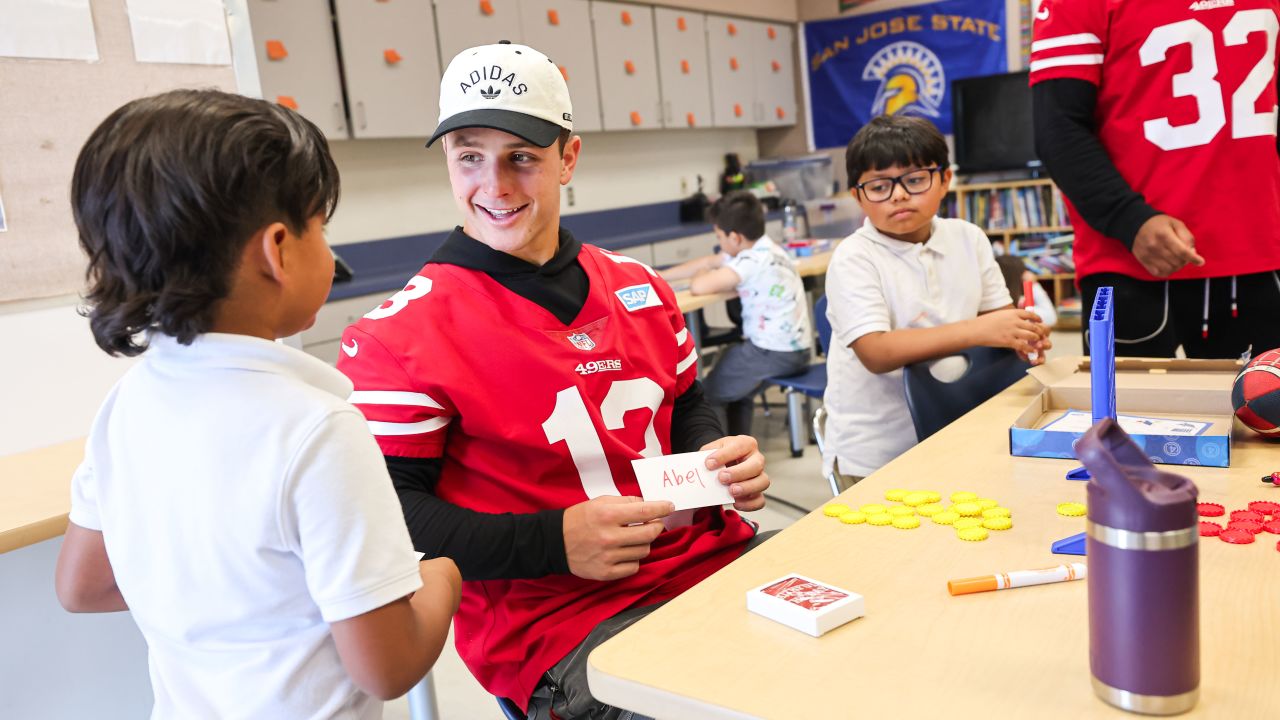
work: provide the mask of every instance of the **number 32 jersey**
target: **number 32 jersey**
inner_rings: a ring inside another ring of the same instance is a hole
[[[1280,158],[1277,154],[1277,36],[1280,32],[1280,3],[1276,0],[1042,0],[1036,13],[1030,67],[1030,84],[1062,77],[1089,81],[1099,86],[1096,114],[1098,136],[1123,178],[1155,208],[1185,222],[1196,239],[1196,249],[1206,260],[1205,267],[1187,266],[1174,275],[1174,279],[1216,277],[1280,269]],[[1072,209],[1077,273],[1115,272],[1146,280],[1154,279],[1121,243],[1092,229]]]
[[[578,317],[567,327],[544,308],[508,290],[483,272],[447,264],[429,263],[405,288],[345,331],[339,367],[356,385],[351,402],[363,411],[385,456],[444,459],[436,495],[453,504],[488,513],[525,513],[567,507],[601,495],[640,496],[631,460],[671,453],[672,404],[696,380],[696,352],[671,289],[644,264],[585,244],[577,256],[591,287]],[[529,697],[541,674],[581,641],[597,623],[625,609],[674,597],[734,559],[755,530],[731,510],[708,508],[694,514],[691,523],[663,532],[635,576],[611,582],[588,581],[568,574],[531,579],[466,581],[455,628],[459,654],[489,692],[520,701]]]

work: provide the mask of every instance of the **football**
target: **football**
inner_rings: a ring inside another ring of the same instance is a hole
[[[1272,349],[1254,358],[1235,379],[1232,391],[1232,402],[1236,417],[1249,428],[1267,437],[1280,438],[1280,349]]]

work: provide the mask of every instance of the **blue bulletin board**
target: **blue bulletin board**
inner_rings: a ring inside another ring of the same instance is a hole
[[[872,14],[806,23],[804,29],[811,120],[816,148],[844,146],[868,120],[882,114],[909,114],[928,118],[944,133],[951,133],[950,82],[959,78],[1000,73],[1007,71],[1006,47],[1008,28],[1005,2],[987,0],[947,0]]]

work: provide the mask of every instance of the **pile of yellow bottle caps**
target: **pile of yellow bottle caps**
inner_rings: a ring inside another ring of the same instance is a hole
[[[950,505],[944,505],[942,495],[935,491],[894,489],[885,493],[885,500],[892,504],[868,504],[855,508],[839,503],[827,504],[823,509],[824,515],[837,519],[844,524],[855,525],[889,526],[905,530],[919,528],[926,519],[938,525],[951,526],[959,539],[967,541],[982,541],[987,539],[991,531],[1004,531],[1012,528],[1011,511],[994,499],[979,497],[976,493],[963,491],[949,495]]]

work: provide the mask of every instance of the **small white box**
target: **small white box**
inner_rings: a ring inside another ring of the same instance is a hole
[[[865,614],[864,598],[858,594],[820,582],[798,574],[788,574],[747,592],[747,608],[751,611],[818,638],[830,630]]]

